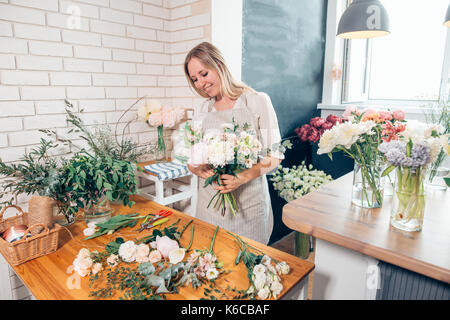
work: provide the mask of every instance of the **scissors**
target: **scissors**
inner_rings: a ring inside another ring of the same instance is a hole
[[[147,217],[141,225],[139,232],[143,231],[145,229],[149,229],[159,224],[166,222],[169,219],[167,217],[171,215],[173,212],[169,210],[166,210],[162,209],[156,213],[155,218],[154,216],[151,220],[147,220],[149,219],[149,216]],[[163,222],[159,222],[162,220],[164,220]],[[168,219],[161,219],[163,218],[167,218]],[[152,224],[153,222],[153,226]]]

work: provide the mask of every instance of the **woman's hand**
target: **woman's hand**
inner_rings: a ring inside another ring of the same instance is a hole
[[[187,165],[189,170],[189,171],[200,177],[204,179],[206,179],[213,175],[214,175],[214,171],[211,169],[209,165],[205,164],[200,165],[195,167],[189,164]]]
[[[235,175],[237,176],[224,174],[220,176],[221,184],[221,186],[216,185],[213,189],[220,191],[221,194],[223,194],[231,192],[247,182],[243,174],[239,173]]]

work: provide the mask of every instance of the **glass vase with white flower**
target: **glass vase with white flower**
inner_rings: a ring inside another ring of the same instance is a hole
[[[383,181],[381,175],[385,165],[381,154],[377,147],[384,141],[388,141],[398,139],[399,135],[404,129],[404,114],[401,110],[392,112],[388,111],[368,109],[364,111],[359,111],[355,106],[349,106],[343,115],[344,119],[343,123],[338,123],[329,130],[325,130],[320,139],[318,154],[323,154],[327,153],[332,160],[332,153],[342,151],[355,161],[355,165],[353,178],[352,199],[352,203],[363,208],[374,208],[381,207],[383,202]]]

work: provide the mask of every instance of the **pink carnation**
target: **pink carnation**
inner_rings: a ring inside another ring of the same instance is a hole
[[[398,121],[400,121],[404,120],[405,116],[405,115],[404,111],[400,110],[397,110],[393,112],[393,118]]]

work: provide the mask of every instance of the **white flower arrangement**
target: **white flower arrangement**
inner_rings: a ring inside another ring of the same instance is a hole
[[[312,165],[306,166],[304,160],[299,167],[295,166],[291,168],[286,168],[279,166],[277,171],[270,180],[273,184],[274,189],[279,193],[280,197],[289,202],[298,198],[310,192],[318,189],[323,184],[332,181],[331,176],[320,170],[314,169]]]
[[[254,266],[251,272],[252,285],[250,287],[247,291],[247,293],[256,293],[258,298],[264,300],[272,297],[276,298],[280,294],[283,289],[283,285],[281,283],[281,279],[280,275],[289,273],[289,267],[286,262],[280,262],[274,267],[271,263],[271,258],[265,254],[261,259],[261,263]]]

